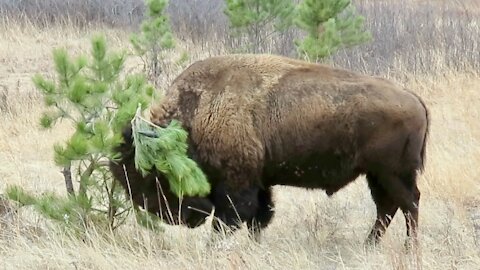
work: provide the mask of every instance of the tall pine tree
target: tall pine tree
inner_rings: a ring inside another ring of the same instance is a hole
[[[345,48],[360,44],[371,39],[370,34],[362,29],[364,20],[362,16],[356,15],[355,9],[351,4],[351,0],[303,0],[297,8],[295,23],[299,28],[305,31],[307,35],[303,40],[295,42],[300,55],[312,61],[317,61],[334,53],[341,48]]]
[[[146,0],[145,3],[147,8],[146,12],[146,16],[141,25],[141,31],[137,34],[133,34],[130,39],[135,51],[142,59],[144,63],[144,68],[155,87],[159,86],[159,79],[162,72],[162,65],[164,58],[164,52],[175,47],[175,41],[171,31],[169,19],[165,13],[165,10],[168,4],[168,0]]]
[[[228,17],[230,21],[230,25],[236,35],[247,35],[249,46],[248,51],[257,53],[265,44],[266,39],[275,33],[283,30],[291,26],[293,17],[294,5],[292,0],[226,0],[226,6],[225,13]]]

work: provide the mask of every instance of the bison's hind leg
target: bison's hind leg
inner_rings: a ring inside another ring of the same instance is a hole
[[[408,238],[406,243],[410,243],[412,239],[417,246],[418,242],[417,237],[418,217],[420,192],[418,189],[416,181],[416,171],[412,170],[411,172],[399,174],[392,174],[394,173],[376,175],[368,173],[367,178],[372,195],[377,207],[377,220],[369,236],[368,240],[375,242],[379,240],[385,231],[398,208],[402,210],[406,220],[407,236]]]
[[[387,191],[380,183],[378,177],[371,173],[367,173],[367,181],[371,192],[372,198],[376,205],[376,209],[377,215],[376,220],[366,241],[369,244],[377,244],[385,232],[390,223],[393,218],[399,207],[398,203],[392,197]]]
[[[408,238],[406,243],[406,247],[409,248],[413,244],[416,248],[418,245],[418,224],[419,212],[420,192],[418,188],[416,180],[417,176],[416,171],[403,175],[403,182],[411,195],[408,199],[411,200],[410,202],[406,201],[400,205],[406,220],[407,236]]]

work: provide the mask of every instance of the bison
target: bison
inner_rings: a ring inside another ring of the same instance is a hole
[[[272,186],[283,185],[323,190],[330,196],[360,176],[365,175],[376,207],[377,218],[367,240],[375,243],[379,241],[399,207],[406,217],[407,235],[416,239],[420,193],[416,183],[417,173],[423,171],[429,122],[427,107],[417,95],[386,80],[336,68],[273,55],[246,55],[216,56],[193,63],[174,80],[160,103],[152,106],[150,118],[153,123],[164,127],[173,119],[179,120],[188,132],[188,155],[197,162],[207,176],[212,188],[208,197],[184,197],[181,202],[170,190],[166,178],[156,171],[144,177],[135,170],[131,128],[127,126],[123,134],[125,142],[117,149],[121,154],[121,160],[111,163],[112,172],[130,194],[135,203],[162,217],[170,224],[183,224],[194,228],[205,221],[205,217],[213,211],[218,220],[234,229],[244,221],[252,232],[257,232],[268,224],[273,216]]]

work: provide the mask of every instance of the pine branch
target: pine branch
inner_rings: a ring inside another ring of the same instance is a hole
[[[205,175],[194,161],[187,157],[187,133],[181,127],[179,123],[174,120],[165,128],[160,127],[143,118],[140,114],[140,110],[137,110],[136,116],[132,121],[132,130],[135,149],[135,166],[144,176],[154,170],[164,173],[169,182],[171,190],[180,198],[186,195],[194,196],[197,195],[204,196],[210,192],[210,185]],[[142,135],[147,133],[147,136]]]

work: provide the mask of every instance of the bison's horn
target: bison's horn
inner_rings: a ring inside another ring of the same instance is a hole
[[[139,134],[152,138],[158,138],[158,136],[155,132],[151,131],[138,131]]]

